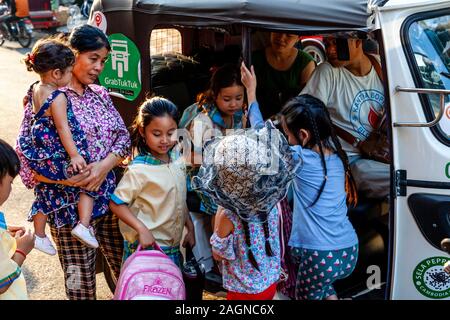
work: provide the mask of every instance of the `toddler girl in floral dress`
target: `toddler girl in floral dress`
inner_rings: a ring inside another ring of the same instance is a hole
[[[30,220],[33,220],[36,234],[35,248],[50,255],[56,254],[56,250],[45,233],[45,225],[49,214],[58,215],[59,210],[66,207],[77,205],[80,222],[72,229],[72,235],[89,247],[97,248],[98,244],[90,223],[95,198],[104,194],[109,186],[107,181],[101,186],[97,192],[88,192],[75,187],[71,188],[63,185],[69,177],[86,169],[91,157],[87,151],[87,144],[85,135],[74,115],[70,101],[60,88],[67,86],[71,80],[72,66],[75,60],[74,54],[71,49],[59,40],[50,38],[39,40],[25,60],[28,70],[36,72],[40,77],[40,81],[33,84],[28,93],[28,102],[32,107],[34,115],[33,122],[30,132],[18,138],[18,146],[29,162],[35,173],[50,180],[62,182],[60,184],[40,183],[34,189],[35,199],[30,212]]]

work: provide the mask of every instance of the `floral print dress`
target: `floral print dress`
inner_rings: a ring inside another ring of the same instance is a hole
[[[80,192],[86,192],[95,199],[92,219],[98,218],[107,214],[110,197],[116,186],[116,180],[114,172],[110,171],[98,192],[87,192],[77,188],[63,185],[38,182],[34,179],[34,171],[52,180],[65,180],[72,174],[67,169],[67,155],[57,134],[51,117],[41,117],[41,112],[35,115],[32,106],[32,85],[27,95],[28,99],[25,105],[24,116],[17,141],[16,150],[21,161],[20,175],[25,185],[29,188],[34,188],[35,200],[29,214],[29,222],[38,211],[48,215],[50,224],[58,228],[67,225],[73,226],[78,222],[77,205]],[[114,107],[106,90],[102,87],[95,85],[86,86],[83,96],[68,88],[61,89],[53,94],[46,102],[50,104],[57,94],[64,93],[68,99],[68,106],[67,111],[69,126],[78,150],[87,162],[102,161],[111,151],[121,157],[129,155],[130,137],[121,117]]]
[[[39,111],[33,117],[28,135],[23,135],[19,137],[18,142],[24,157],[26,157],[32,170],[41,175],[49,179],[57,181],[66,180],[75,174],[70,165],[70,158],[66,151],[58,134],[56,128],[53,118],[44,114],[50,107],[55,99],[61,94],[66,94],[59,90],[55,90],[47,99],[41,107]],[[109,173],[113,175],[103,183],[98,192],[89,192],[76,188],[69,187],[56,184],[40,183],[34,189],[35,200],[29,213],[30,222],[37,213],[50,214],[58,215],[58,211],[63,208],[72,206],[79,202],[79,192],[84,192],[97,199],[113,192],[114,188],[113,173]],[[91,163],[91,159],[87,151],[88,147],[85,135],[74,115],[70,100],[68,98],[67,103],[67,116],[68,124],[72,134],[72,138],[80,155],[84,158],[87,163]],[[32,86],[28,93],[28,101],[32,109],[33,93]]]
[[[215,253],[223,258],[221,262],[221,271],[223,278],[223,287],[229,291],[240,293],[255,294],[261,293],[280,279],[281,270],[280,259],[279,220],[278,211],[275,206],[269,213],[267,222],[270,235],[268,239],[274,256],[267,256],[265,249],[265,237],[262,223],[249,222],[249,231],[251,239],[251,244],[250,249],[246,244],[244,227],[242,221],[237,214],[225,209],[225,215],[234,224],[234,231],[225,238],[221,238],[214,232],[210,240],[212,249]],[[248,248],[252,251],[259,266],[259,271],[253,267],[248,257]]]

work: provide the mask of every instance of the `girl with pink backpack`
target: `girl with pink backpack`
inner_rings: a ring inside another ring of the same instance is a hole
[[[183,258],[180,251],[180,245],[182,238],[183,227],[186,226],[187,232],[183,242],[183,246],[189,243],[193,247],[195,243],[193,223],[190,218],[186,204],[186,175],[184,161],[175,150],[175,142],[172,137],[177,129],[178,111],[175,105],[168,100],[160,97],[154,97],[143,102],[140,107],[132,128],[132,149],[133,159],[111,198],[110,205],[111,211],[120,218],[119,226],[124,239],[124,250],[122,274],[127,265],[126,261],[139,247],[146,248],[154,246],[170,258],[175,265],[182,269]]]

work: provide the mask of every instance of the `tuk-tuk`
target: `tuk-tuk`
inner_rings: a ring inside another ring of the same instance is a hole
[[[450,259],[440,245],[441,240],[450,236],[450,1],[446,0],[370,0],[364,1],[342,0],[305,1],[289,0],[198,0],[194,1],[166,0],[96,0],[92,7],[89,22],[104,30],[111,40],[113,51],[99,80],[110,92],[116,106],[127,124],[131,124],[139,105],[149,93],[165,96],[177,104],[181,110],[194,103],[197,95],[206,88],[212,67],[242,59],[251,65],[251,52],[266,45],[267,33],[271,31],[283,31],[317,39],[325,35],[357,31],[366,35],[377,43],[383,72],[389,138],[391,145],[390,181],[392,185],[388,201],[365,201],[347,212],[357,232],[360,243],[360,255],[357,267],[351,277],[336,282],[337,294],[357,298],[406,299],[448,299],[450,295],[450,276],[443,271],[443,264]],[[208,237],[204,235],[193,254],[210,270],[212,258],[207,252]],[[208,224],[197,216],[195,226],[200,229],[207,229]]]

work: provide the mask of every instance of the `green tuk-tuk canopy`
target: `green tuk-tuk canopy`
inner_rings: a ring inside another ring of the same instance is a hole
[[[190,25],[203,25],[231,24],[236,23],[257,27],[272,29],[299,31],[312,30],[321,31],[352,30],[369,31],[371,26],[371,18],[373,6],[383,6],[388,0],[100,0],[96,0],[97,4],[93,8],[100,8],[104,12],[108,12],[128,10],[154,15],[173,16],[178,22],[189,21]]]

